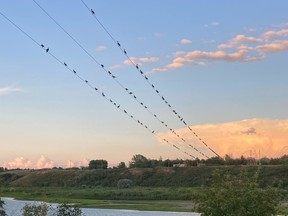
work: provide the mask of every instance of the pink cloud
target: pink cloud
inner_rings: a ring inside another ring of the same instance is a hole
[[[270,54],[283,52],[288,51],[288,40],[284,40],[284,41],[275,42],[273,43],[269,43],[257,46],[256,49],[257,50],[262,53],[265,54]]]
[[[187,39],[183,39],[179,42],[184,45],[190,44],[193,42],[191,40]]]
[[[250,156],[251,151],[254,156],[259,156],[259,151],[262,157],[273,157],[285,154],[284,150],[287,149],[288,120],[258,119],[249,119],[247,120],[214,124],[200,125],[190,126],[207,144],[210,147],[215,151],[222,156],[227,154],[236,157],[240,157],[241,155]],[[176,133],[185,139],[189,143],[193,143],[194,146],[203,152],[208,155],[213,156],[209,149],[200,142],[188,128],[181,128],[176,130]],[[176,139],[175,135],[169,131],[165,132],[159,134],[159,141],[162,145],[163,143],[161,139],[165,138],[173,143]],[[183,148],[188,145],[178,139],[177,144]],[[193,152],[192,149],[186,148],[197,157],[201,157],[197,152]]]
[[[242,34],[237,35],[226,43],[218,45],[217,50],[213,51],[194,50],[189,52],[176,51],[174,57],[171,62],[162,67],[152,69],[152,72],[165,72],[170,70],[182,68],[188,64],[197,65],[205,65],[209,62],[217,61],[232,62],[250,62],[262,60],[266,58],[269,54],[273,54],[280,53],[288,51],[288,40],[285,40],[285,37],[288,37],[288,29],[282,29],[278,31],[267,31],[263,33],[258,37],[251,36],[247,36]],[[274,38],[279,39],[274,41],[273,40]],[[280,41],[279,36],[281,39]]]
[[[264,33],[263,34],[263,38],[267,39],[265,40],[270,40],[276,37],[288,37],[288,29],[281,29],[283,30],[275,31],[268,31]]]

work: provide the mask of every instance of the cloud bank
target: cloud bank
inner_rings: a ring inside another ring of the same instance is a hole
[[[221,156],[225,156],[227,154],[233,157],[239,157],[243,155],[246,157],[252,156],[258,158],[260,152],[260,157],[278,157],[288,153],[288,141],[287,137],[288,131],[288,120],[257,119],[250,119],[241,121],[218,124],[213,124],[190,126],[207,144],[211,148]],[[175,131],[179,134],[189,143],[190,143],[203,152],[210,156],[214,155],[192,134],[188,128],[182,128]],[[187,146],[184,142],[180,142],[171,132],[158,133],[160,137],[165,138],[173,143],[175,143],[182,148],[188,150],[196,156],[200,158],[200,155]],[[160,138],[158,142],[161,142]]]

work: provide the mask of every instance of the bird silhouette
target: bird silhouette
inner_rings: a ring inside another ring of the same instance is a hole
[[[68,66],[67,65],[64,61],[64,66]]]
[[[143,74],[143,72],[144,71],[140,70],[140,73]]]
[[[44,48],[44,46],[45,45],[41,44],[41,47]]]
[[[48,49],[47,47],[46,52],[49,52],[49,48]]]
[[[105,65],[101,64],[101,67],[104,68],[104,66]]]
[[[139,69],[138,63],[137,65],[136,63],[136,68]]]
[[[91,12],[94,16],[95,13],[91,8]]]
[[[125,49],[123,51],[126,56],[127,54],[127,53]]]
[[[73,70],[74,74],[76,74],[76,72],[77,71]]]
[[[85,80],[85,83],[88,83],[88,80]]]
[[[105,95],[106,94],[102,93],[102,96],[105,97]]]
[[[117,45],[120,47],[121,47],[121,43],[120,45],[119,41],[117,41]]]

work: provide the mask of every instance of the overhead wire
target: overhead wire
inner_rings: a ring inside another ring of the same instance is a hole
[[[122,89],[126,91],[126,93],[136,100],[138,104],[139,104],[152,116],[173,134],[183,142],[190,147],[199,154],[204,157],[209,158],[209,156],[208,156],[193,145],[187,142],[181,135],[176,132],[173,128],[169,127],[167,123],[159,118],[159,115],[156,114],[150,110],[150,108],[141,101],[138,98],[133,91],[130,90],[121,83],[113,73],[109,70],[92,55],[87,49],[82,46],[80,42],[75,39],[63,26],[54,18],[35,0],[32,1],[51,19],[67,36],[69,36],[85,53],[113,79]],[[114,40],[112,36],[103,25],[101,25],[110,36],[113,40]],[[88,6],[82,1],[85,5],[88,9]]]
[[[63,66],[68,70],[73,73],[76,77],[87,85],[95,92],[96,92],[101,96],[107,101],[114,105],[116,108],[120,110],[126,115],[140,125],[146,129],[155,136],[162,140],[164,142],[170,145],[174,148],[180,151],[190,157],[194,159],[196,159],[196,157],[191,154],[190,154],[175,144],[173,144],[166,139],[160,136],[153,130],[146,125],[141,121],[137,119],[132,115],[125,109],[122,108],[119,103],[117,103],[113,100],[112,99],[107,97],[105,93],[98,88],[94,86],[86,79],[79,75],[77,71],[69,67],[67,63],[65,61],[61,61],[58,57],[53,54],[50,49],[46,47],[43,43],[40,43],[36,40],[30,35],[21,28],[4,14],[0,11],[0,15],[21,32],[31,40],[38,46],[48,54],[57,62]]]
[[[161,99],[169,108],[180,121],[181,122],[186,126],[184,127],[188,127],[189,131],[205,146],[209,149],[212,153],[221,158],[221,156],[206,143],[192,128],[192,127],[188,125],[182,116],[174,109],[173,109],[171,105],[155,86],[149,79],[141,69],[139,65],[131,59],[131,58],[127,53],[126,49],[122,48],[122,47],[119,41],[115,39],[112,35],[97,17],[94,10],[89,7],[84,1],[85,0],[80,0],[83,4],[90,12],[94,18],[103,29],[109,36],[122,52],[130,62],[133,66],[134,65],[137,70],[146,81],[154,90],[156,93]]]

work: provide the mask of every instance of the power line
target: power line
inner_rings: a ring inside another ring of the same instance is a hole
[[[104,30],[127,58],[131,63],[133,65],[134,65],[137,70],[146,81],[153,89],[156,93],[161,99],[170,109],[174,114],[185,126],[186,127],[188,126],[188,128],[197,139],[203,144],[213,153],[218,157],[220,157],[221,156],[217,153],[210,147],[208,145],[191,127],[187,125],[187,124],[183,117],[174,109],[173,109],[171,105],[155,86],[153,83],[151,83],[149,79],[145,74],[140,68],[140,66],[131,59],[127,53],[126,49],[122,48],[122,47],[119,41],[115,39],[112,35],[106,28],[102,23],[97,17],[94,10],[89,8],[89,6],[83,1],[85,0],[81,0],[81,1],[86,8],[87,8],[98,23]]]
[[[21,28],[5,15],[0,11],[1,16],[3,17],[11,24],[25,35],[31,40],[38,46],[48,54],[56,61],[63,66],[68,70],[74,74],[77,78],[86,84],[92,89],[100,95],[107,101],[114,105],[114,107],[115,107],[120,110],[126,115],[140,125],[145,128],[151,133],[160,139],[161,139],[166,143],[170,145],[174,148],[189,156],[194,159],[197,159],[194,156],[181,149],[181,148],[176,145],[171,143],[166,139],[161,137],[146,125],[144,123],[137,119],[127,111],[120,106],[120,105],[110,98],[108,98],[104,92],[99,90],[98,88],[92,85],[89,81],[85,79],[77,73],[74,69],[70,68],[66,62],[61,60],[52,53],[50,49],[45,47],[45,45],[38,42]]]
[[[88,56],[99,66],[111,77],[112,77],[115,82],[128,94],[134,99],[152,116],[160,123],[165,127],[173,134],[190,147],[197,152],[203,156],[207,158],[209,158],[209,157],[194,146],[190,144],[173,129],[169,127],[167,123],[159,118],[157,114],[153,113],[143,102],[139,100],[137,96],[120,82],[117,78],[110,70],[106,69],[106,67],[96,59],[94,58],[92,54],[87,51],[81,44],[80,42],[79,42],[58,22],[35,0],[32,1],[51,19],[66,35],[68,35]],[[103,25],[102,26],[105,30],[110,36],[113,40],[113,38],[105,28]],[[88,8],[86,4],[82,1],[87,8]],[[92,10],[93,12],[91,13],[96,13]],[[98,20],[97,21],[100,23]]]

